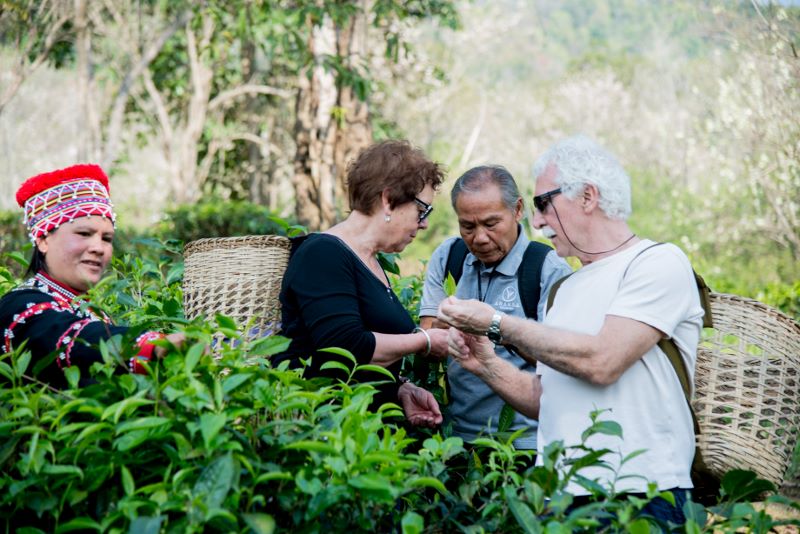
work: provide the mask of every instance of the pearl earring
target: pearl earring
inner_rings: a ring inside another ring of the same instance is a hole
[[[386,213],[384,219],[386,223],[389,223],[391,220],[391,215]]]

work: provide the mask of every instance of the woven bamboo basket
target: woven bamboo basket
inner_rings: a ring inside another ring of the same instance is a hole
[[[788,473],[800,426],[800,325],[784,314],[757,301],[733,295],[711,293],[711,305],[714,328],[705,330],[698,350],[695,383],[694,406],[701,428],[698,444],[710,469],[720,476],[732,469],[749,469],[789,494],[796,492],[797,478]]]
[[[188,243],[184,249],[184,305],[186,318],[193,319],[199,316],[213,317],[217,313],[234,318],[242,327],[246,327],[244,334],[248,337],[261,337],[278,330],[281,318],[279,296],[283,275],[289,260],[291,241],[283,236],[266,235],[238,237],[201,239]]]

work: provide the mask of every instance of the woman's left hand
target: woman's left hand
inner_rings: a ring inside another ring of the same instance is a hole
[[[431,348],[428,355],[430,357],[437,360],[443,360],[447,358],[448,354],[448,334],[449,328],[429,328],[427,332],[431,341]]]
[[[398,391],[398,397],[408,420],[412,425],[433,428],[441,424],[443,419],[438,403],[432,394],[426,390],[408,382],[401,385]]]

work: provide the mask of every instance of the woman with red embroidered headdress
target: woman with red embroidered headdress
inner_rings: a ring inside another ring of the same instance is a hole
[[[108,178],[101,168],[95,165],[77,165],[32,177],[22,184],[16,195],[17,202],[24,210],[24,221],[34,247],[26,282],[0,298],[0,355],[21,347],[30,351],[35,361],[56,355],[37,377],[55,387],[66,387],[63,371],[66,367],[76,366],[81,369],[82,384],[87,382],[89,366],[103,360],[98,347],[100,341],[128,331],[128,327],[115,326],[106,315],[91,308],[82,297],[102,276],[111,259],[116,218],[109,194]],[[165,337],[175,345],[183,343],[183,333],[166,335],[148,331],[140,334],[135,340],[137,354],[129,361],[129,372],[144,373],[141,362],[163,354],[164,348],[153,345],[151,341]]]

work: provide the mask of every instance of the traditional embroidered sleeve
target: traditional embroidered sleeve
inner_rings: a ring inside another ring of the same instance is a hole
[[[55,352],[55,363],[41,375],[42,379],[55,384],[63,384],[62,369],[74,365],[86,372],[93,363],[102,361],[102,356],[98,348],[100,341],[128,331],[127,327],[116,326],[92,316],[78,313],[70,306],[38,291],[32,290],[23,290],[9,293],[0,300],[0,329],[2,329],[2,341],[0,348],[3,352],[9,352],[25,343],[25,347],[32,352],[35,362]],[[153,346],[144,341],[140,346],[140,354],[144,357],[152,356]],[[88,372],[81,374],[88,377]]]

